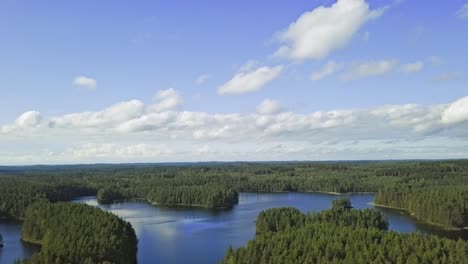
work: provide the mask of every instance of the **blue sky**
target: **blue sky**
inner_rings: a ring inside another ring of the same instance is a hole
[[[355,159],[392,158],[466,158],[468,107],[467,47],[468,43],[468,2],[464,0],[442,1],[325,0],[293,1],[62,1],[7,1],[0,1],[0,164],[226,160]]]

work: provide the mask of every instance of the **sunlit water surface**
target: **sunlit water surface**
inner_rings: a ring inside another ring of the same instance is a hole
[[[138,260],[139,264],[154,263],[163,263],[167,264],[176,263],[217,263],[224,255],[226,248],[230,245],[237,247],[245,245],[247,241],[253,238],[255,233],[255,220],[259,212],[268,208],[288,206],[296,207],[304,212],[324,210],[330,208],[332,200],[339,197],[335,195],[318,193],[240,193],[239,202],[232,210],[217,211],[189,208],[174,208],[156,207],[141,201],[133,201],[118,203],[110,205],[99,205],[95,197],[84,197],[74,200],[74,202],[96,206],[104,210],[109,211],[129,221],[134,228],[139,239],[138,250]],[[401,232],[413,232],[434,233],[446,236],[463,236],[467,238],[467,232],[452,232],[442,231],[433,227],[417,221],[408,215],[396,210],[375,208],[385,214],[389,222],[389,228]],[[19,223],[9,227],[0,221],[0,231],[6,238],[5,248],[0,250],[0,263],[10,263],[16,257],[22,257],[29,256],[32,251],[19,242],[20,230]],[[354,194],[349,196],[354,207],[359,209],[368,208],[374,208],[370,203],[374,199],[374,194]]]

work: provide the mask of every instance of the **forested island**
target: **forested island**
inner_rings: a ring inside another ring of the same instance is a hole
[[[40,244],[41,248],[40,252],[22,263],[26,264],[69,263],[81,263],[85,264],[98,263],[130,264],[136,263],[137,239],[134,230],[129,223],[110,213],[105,212],[97,208],[81,204],[40,202],[32,205],[26,210],[22,231],[22,239],[29,242]]]
[[[29,261],[41,261],[50,256],[68,256],[72,254],[53,244],[41,232],[48,230],[64,241],[75,241],[71,233],[68,238],[58,230],[34,223],[40,219],[47,221],[64,217],[62,210],[86,222],[87,217],[80,214],[90,209],[83,205],[75,206],[64,203],[78,197],[96,195],[100,203],[111,203],[122,200],[140,199],[159,206],[191,206],[217,210],[231,208],[237,203],[239,192],[326,192],[335,193],[368,192],[376,193],[375,204],[402,209],[421,219],[445,228],[458,229],[468,227],[468,161],[464,160],[440,161],[330,162],[280,162],[258,163],[243,162],[229,163],[150,164],[90,165],[10,167],[0,167],[0,218],[11,218],[23,220],[23,239],[42,243],[42,250]],[[307,217],[291,209],[276,212],[289,215],[297,220],[292,221],[290,231],[302,230],[307,226],[315,226],[314,232],[320,232],[326,225],[333,229],[340,228],[348,222],[340,216],[356,219],[351,226],[356,225],[366,229],[349,230],[350,234],[357,232],[357,236],[369,234],[383,239],[389,236],[395,236],[406,241],[404,237],[390,232],[383,232],[385,225],[374,212],[341,210],[338,217],[333,211]],[[125,245],[136,244],[125,221],[114,219],[98,209],[92,209],[91,213],[102,219],[102,226],[106,221],[120,223],[118,229],[109,229],[107,236],[111,236],[117,230],[129,232],[128,240],[113,242]],[[261,227],[263,216],[259,216],[258,233],[269,229],[268,221]],[[80,223],[70,223],[70,228],[78,230],[82,227]],[[92,240],[81,242],[87,245],[98,245],[99,241]],[[127,253],[133,257],[133,251],[122,251]],[[414,236],[418,239],[424,240],[424,236]],[[91,250],[83,253],[97,254]],[[96,223],[96,231],[101,227]]]
[[[468,242],[461,240],[456,241],[435,236],[430,236],[419,234],[402,234],[391,231],[386,231],[387,225],[382,215],[375,211],[367,209],[363,211],[352,209],[348,200],[336,200],[331,209],[322,212],[306,215],[293,208],[280,208],[270,209],[259,214],[257,221],[257,236],[246,245],[236,250],[229,248],[222,262],[224,264],[261,264],[318,263],[407,263],[412,264],[429,263],[468,263]]]

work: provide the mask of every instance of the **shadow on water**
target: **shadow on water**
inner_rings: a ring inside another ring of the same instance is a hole
[[[452,239],[461,239],[468,240],[468,230],[451,230],[445,229],[437,225],[434,225],[417,219],[406,211],[397,209],[377,207],[372,207],[381,212],[389,218],[389,225],[391,229],[395,225],[402,221],[410,222],[411,221],[415,227],[415,230],[397,230],[403,232],[417,232],[430,235],[436,235]]]
[[[32,256],[34,253],[40,249],[40,247],[36,245],[25,242],[21,240],[21,222],[16,220],[8,219],[0,219],[0,233],[2,234],[4,242],[4,247],[0,249],[0,264],[8,264],[13,263],[15,259],[21,259]]]

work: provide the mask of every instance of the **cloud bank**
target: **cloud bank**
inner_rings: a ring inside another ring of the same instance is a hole
[[[36,111],[27,111],[11,123],[0,126],[0,142],[5,146],[0,152],[0,157],[4,163],[83,162],[104,161],[190,161],[211,159],[215,160],[310,159],[339,158],[346,153],[348,159],[380,157],[378,153],[400,158],[409,153],[408,147],[412,146],[411,154],[422,159],[431,155],[438,158],[467,155],[468,151],[458,148],[468,143],[468,96],[449,103],[433,105],[404,104],[400,105],[385,105],[368,109],[343,109],[298,113],[286,110],[277,100],[265,99],[250,113],[229,113],[221,114],[183,110],[183,100],[179,92],[173,88],[157,92],[152,102],[147,104],[135,99],[114,104],[100,111],[72,113],[58,116],[44,116]],[[15,153],[8,151],[8,145],[15,145]],[[399,148],[397,144],[387,144],[384,142],[403,142]],[[421,151],[437,147],[432,153]],[[432,143],[418,144],[426,139]]]

